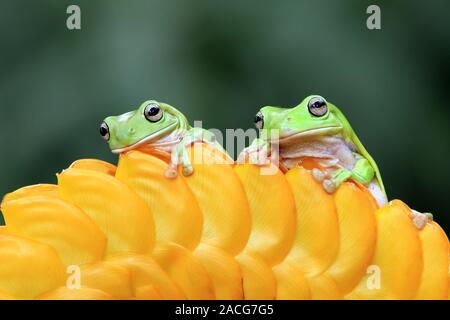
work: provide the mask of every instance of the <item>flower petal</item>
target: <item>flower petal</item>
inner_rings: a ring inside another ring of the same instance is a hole
[[[277,288],[277,293],[276,300],[307,300],[311,299],[311,292],[307,278],[303,274],[302,270],[294,261],[290,260],[285,260],[274,267],[273,270],[276,278]]]
[[[3,292],[19,299],[31,299],[56,287],[63,285],[65,278],[65,270],[61,260],[53,249],[47,245],[7,234],[1,234],[0,239],[0,292]]]
[[[39,184],[35,185],[32,185],[21,188],[13,192],[8,194],[3,198],[2,205],[9,201],[31,196],[41,196],[58,197],[58,189],[57,185],[49,184]]]
[[[447,299],[447,296],[449,288],[449,278],[448,274],[449,268],[449,242],[445,233],[437,223],[431,222],[426,225],[419,233],[419,237],[421,241],[422,247],[424,265],[420,285],[415,298],[418,299],[431,299],[435,300],[440,299]]]
[[[250,255],[250,254],[244,252],[237,256],[236,259],[240,265],[243,278],[243,282],[244,298],[247,300],[270,300],[275,299],[277,292],[277,285],[275,276],[270,266],[260,257],[255,254]]]
[[[233,255],[235,255],[243,249],[247,242],[249,236],[251,225],[249,207],[244,189],[231,164],[223,163],[223,158],[217,150],[212,151],[206,144],[195,144],[189,149],[194,169],[194,174],[186,178],[187,183],[193,192],[197,200],[203,214],[204,224],[203,229],[202,242],[209,245],[221,248]],[[222,164],[217,162],[222,161]]]
[[[105,234],[108,240],[106,250],[107,254],[118,252],[133,252],[140,253],[149,252],[153,246],[154,242],[154,229],[153,220],[150,209],[144,201],[134,192],[127,186],[118,180],[104,173],[90,170],[78,169],[71,168],[66,170],[58,176],[60,197],[65,200],[78,206],[90,217],[94,220]]]
[[[340,300],[344,298],[340,290],[338,285],[335,280],[326,274],[323,274],[318,276],[309,278],[308,280],[313,300]]]
[[[80,266],[81,272],[80,274],[81,278],[81,285],[87,287],[101,290],[116,299],[127,299],[133,297],[133,292],[131,284],[131,274],[128,268],[103,261],[102,262]]]
[[[339,187],[334,196],[339,222],[339,246],[337,258],[325,273],[334,279],[343,294],[350,292],[359,282],[366,272],[367,267],[370,263],[374,254],[376,239],[376,222],[375,213],[377,209],[376,203],[370,194],[364,190],[362,186],[358,186],[352,182],[346,182]]]
[[[202,231],[203,223],[203,217],[195,197],[183,178],[173,179],[168,179],[163,175],[167,168],[167,164],[161,160],[153,156],[137,151],[132,151],[125,154],[121,155],[117,172],[116,178],[125,183],[139,195],[147,204],[151,208],[155,222],[156,234],[156,238],[160,241],[171,241],[179,244],[189,249],[194,249],[199,243]]]
[[[339,230],[337,214],[333,196],[325,192],[321,185],[312,178],[310,171],[300,167],[294,167],[286,173],[286,177],[292,189],[295,199],[297,219],[296,232],[294,243],[288,257],[289,259],[293,259],[303,271],[305,276],[310,277],[320,274],[327,269],[334,260],[337,254],[339,246]]]
[[[258,254],[262,258],[270,265],[275,265],[283,260],[290,250],[294,239],[296,227],[296,217],[294,197],[291,188],[284,175],[274,166],[266,169],[274,169],[274,174],[266,175],[262,174],[260,167],[250,164],[238,165],[234,168],[244,187],[250,207],[252,228],[249,240],[245,248],[246,252]]]
[[[72,163],[70,167],[68,168],[82,169],[91,170],[101,172],[107,174],[111,176],[115,176],[116,170],[117,169],[115,165],[109,163],[101,160],[93,159],[81,159]]]
[[[163,300],[162,296],[160,294],[156,288],[152,285],[148,285],[146,286],[140,286],[135,289],[135,297],[130,298],[130,300]]]
[[[414,297],[420,284],[421,275],[423,268],[423,262],[421,244],[416,227],[413,224],[410,217],[410,210],[405,204],[398,200],[394,200],[378,210],[376,213],[377,225],[377,238],[374,257],[369,268],[372,267],[373,271],[369,269],[356,288],[346,297],[352,299],[410,299]],[[379,279],[379,288],[377,279]]]
[[[155,298],[160,299],[175,300],[184,299],[185,297],[182,291],[161,267],[150,256],[130,254],[118,254],[108,258],[107,262],[111,265],[124,267],[129,270],[131,277],[131,283],[134,293],[134,297],[141,299]]]
[[[241,270],[238,262],[228,253],[222,249],[205,244],[200,244],[194,252],[194,255],[206,270],[214,286],[215,295],[217,300],[243,299],[242,276]]]
[[[191,300],[208,300],[215,299],[214,286],[206,270],[194,255],[187,249],[177,244],[169,242],[157,242],[152,254],[152,256],[161,267],[173,280],[182,290],[187,298]]]
[[[12,295],[7,293],[1,292],[0,293],[0,300],[17,300],[17,298],[16,298]]]
[[[29,196],[4,202],[2,206],[2,210],[8,227],[8,234],[21,236],[47,244],[55,249],[58,253],[65,265],[78,265],[92,262],[100,260],[103,256],[106,243],[106,239],[103,233],[97,225],[82,211],[77,207],[73,205],[55,197],[43,196]]]
[[[70,289],[65,286],[63,286],[42,295],[36,299],[43,300],[110,300],[114,298],[105,292],[101,290],[92,288],[82,287],[78,289]]]

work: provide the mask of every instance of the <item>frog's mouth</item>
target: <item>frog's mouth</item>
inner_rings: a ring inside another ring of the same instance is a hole
[[[133,150],[145,144],[149,145],[153,148],[160,147],[168,147],[172,145],[176,144],[181,141],[183,132],[178,132],[178,130],[174,130],[177,126],[179,122],[175,122],[171,124],[152,134],[131,145],[126,146],[121,148],[112,149],[111,152],[115,154],[118,154]],[[152,141],[158,139],[161,140],[155,143],[151,143]],[[172,132],[172,134],[167,135],[168,132]],[[166,137],[159,139],[164,136]]]
[[[300,139],[317,136],[330,135],[336,134],[340,132],[341,131],[343,127],[341,126],[328,126],[326,127],[310,129],[286,135],[279,138],[278,141],[281,144],[285,143],[289,143],[292,141],[297,141]]]

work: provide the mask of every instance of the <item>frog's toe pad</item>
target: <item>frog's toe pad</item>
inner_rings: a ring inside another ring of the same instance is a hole
[[[184,167],[183,168],[182,172],[184,176],[189,176],[193,174],[194,170],[192,166],[193,165],[189,165]]]
[[[171,179],[175,179],[178,175],[177,170],[171,167],[167,169],[164,174],[166,178]]]
[[[414,225],[418,230],[422,230],[429,221],[429,214],[427,213],[422,213],[415,210],[411,210],[411,215],[412,221]]]
[[[325,179],[322,184],[326,192],[330,194],[334,193],[336,189],[336,185],[334,181],[329,179]]]
[[[417,215],[413,220],[413,222],[416,228],[420,230],[423,229],[427,222],[427,217],[423,215]]]
[[[314,179],[318,182],[322,182],[326,177],[326,173],[319,169],[315,168],[313,168],[311,172],[312,175]]]

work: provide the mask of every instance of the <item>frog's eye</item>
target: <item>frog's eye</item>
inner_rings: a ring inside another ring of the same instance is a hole
[[[159,104],[155,103],[151,103],[147,105],[144,110],[144,115],[147,120],[151,122],[155,122],[159,121],[162,117],[163,115],[163,111]]]
[[[255,115],[255,119],[254,120],[256,128],[262,130],[264,125],[264,117],[262,113],[260,112],[259,112]]]
[[[110,137],[110,133],[108,125],[107,126],[106,122],[103,122],[100,126],[100,134],[104,140],[109,141]]]
[[[327,113],[328,109],[327,105],[324,99],[320,97],[313,97],[308,103],[308,109],[311,114],[318,117],[324,116]]]

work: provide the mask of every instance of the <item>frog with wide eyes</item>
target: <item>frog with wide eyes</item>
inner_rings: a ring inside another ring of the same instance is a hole
[[[184,176],[188,176],[192,174],[194,169],[191,163],[187,148],[189,146],[195,142],[201,142],[210,144],[226,154],[221,145],[217,142],[213,133],[204,129],[190,126],[186,117],[179,111],[175,108],[167,104],[153,100],[149,100],[142,103],[138,109],[118,116],[111,116],[106,118],[100,126],[100,133],[103,139],[107,141],[112,152],[119,154],[130,150],[144,147],[151,149],[156,149],[168,152],[172,155],[168,168],[165,173],[166,178],[176,178],[178,174],[178,166],[182,166],[182,172]]]
[[[312,159],[320,166],[312,169],[312,176],[321,183],[326,192],[332,193],[345,181],[349,179],[355,180],[367,187],[381,206],[388,202],[378,166],[362,144],[344,115],[337,107],[327,101],[322,97],[315,94],[304,99],[300,104],[293,108],[283,108],[268,106],[262,108],[255,117],[255,125],[260,131],[260,138],[254,140],[250,146],[243,151],[240,158],[255,155],[260,159],[268,158],[275,150],[272,146],[277,145],[276,157],[282,166],[289,169],[307,159]],[[270,133],[273,129],[278,132],[276,141],[272,141]]]

